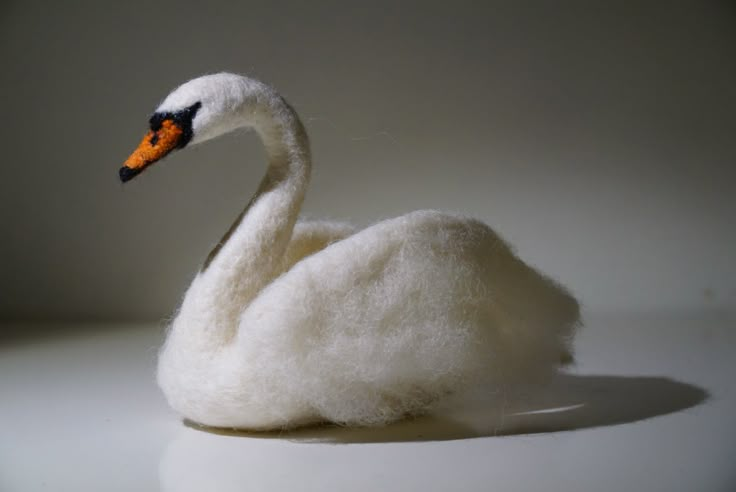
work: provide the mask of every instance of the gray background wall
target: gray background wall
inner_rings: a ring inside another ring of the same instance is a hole
[[[0,318],[7,320],[161,319],[173,311],[199,263],[249,198],[263,172],[263,156],[254,136],[235,135],[179,153],[124,187],[117,182],[117,168],[142,137],[149,113],[174,86],[201,73],[226,70],[256,75],[279,88],[302,114],[312,138],[316,165],[305,214],[352,219],[362,224],[417,208],[443,208],[478,216],[497,228],[525,258],[570,286],[589,310],[678,311],[736,307],[736,243],[734,183],[736,173],[736,8],[728,2],[113,2],[20,2],[0,6],[2,133]]]

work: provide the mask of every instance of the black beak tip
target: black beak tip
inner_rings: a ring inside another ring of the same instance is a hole
[[[119,175],[121,182],[125,183],[133,178],[138,175],[142,171],[142,167],[134,169],[126,166],[124,166],[119,169]]]

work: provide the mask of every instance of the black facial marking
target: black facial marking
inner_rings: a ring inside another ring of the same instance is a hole
[[[182,129],[182,134],[176,148],[182,148],[186,146],[192,138],[193,134],[192,124],[193,120],[201,106],[201,102],[197,102],[184,110],[173,112],[167,112],[155,113],[151,116],[149,121],[150,127],[154,134],[150,141],[152,146],[155,146],[158,140],[156,133],[162,126],[164,120],[171,120]]]
[[[150,144],[153,148],[156,145],[159,139],[158,133],[153,133],[153,134],[150,139]]]

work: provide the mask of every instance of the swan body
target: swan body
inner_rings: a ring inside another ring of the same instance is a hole
[[[539,380],[553,373],[563,360],[570,359],[572,337],[580,316],[577,302],[565,289],[524,263],[490,227],[476,220],[434,211],[418,211],[356,231],[348,224],[323,221],[297,221],[308,182],[311,164],[307,136],[295,112],[273,89],[253,79],[226,73],[199,77],[178,88],[164,100],[151,119],[151,130],[119,173],[125,182],[174,149],[203,141],[240,127],[253,127],[263,140],[270,165],[257,192],[194,279],[169,330],[159,358],[157,380],[171,407],[190,421],[209,426],[262,430],[285,428],[325,421],[348,425],[379,425],[425,411],[448,395],[482,385],[494,387]]]

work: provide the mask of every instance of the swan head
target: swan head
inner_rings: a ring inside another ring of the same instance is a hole
[[[196,78],[185,83],[174,90],[165,98],[150,118],[149,123],[150,128],[137,148],[128,158],[120,169],[119,175],[122,182],[126,182],[139,174],[149,166],[175,150],[213,138],[248,124],[248,115],[256,113],[252,109],[258,101],[258,95],[269,91],[265,85],[257,81],[238,75],[227,73],[219,73]]]

